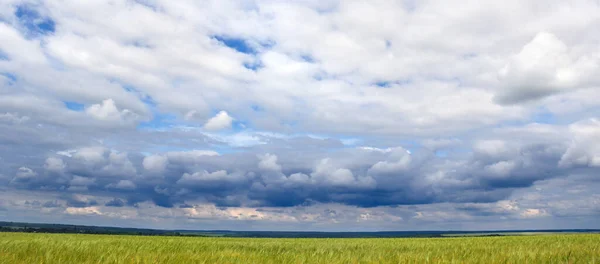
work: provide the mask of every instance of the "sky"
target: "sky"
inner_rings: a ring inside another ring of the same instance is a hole
[[[287,230],[343,231],[537,229],[600,228],[600,24],[600,2],[596,0],[508,0],[504,1],[380,0],[369,1],[181,0],[0,0],[0,220],[172,229]]]

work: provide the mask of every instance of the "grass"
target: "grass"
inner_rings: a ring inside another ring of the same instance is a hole
[[[600,263],[600,234],[580,234],[525,236],[432,238],[314,239],[225,238],[219,237],[161,237],[97,235],[10,233],[0,233],[0,263]]]

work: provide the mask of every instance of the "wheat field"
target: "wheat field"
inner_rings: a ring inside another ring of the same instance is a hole
[[[355,238],[319,239],[194,237],[165,237],[101,235],[13,233],[0,233],[0,263],[175,263],[423,263],[600,263],[600,234],[573,234],[522,236],[481,237],[423,238]]]

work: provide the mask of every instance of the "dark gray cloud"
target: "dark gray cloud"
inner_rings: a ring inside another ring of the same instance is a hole
[[[565,147],[550,144],[514,142],[503,140],[478,141],[474,143],[473,151],[466,155],[450,157],[439,156],[424,147],[409,151],[400,147],[387,149],[344,147],[335,149],[327,144],[327,149],[334,150],[324,153],[319,147],[322,143],[314,139],[315,148],[312,152],[305,142],[278,140],[275,148],[270,143],[264,144],[264,150],[255,146],[253,151],[219,155],[210,151],[172,151],[147,156],[100,147],[75,148],[65,156],[56,154],[49,157],[40,165],[17,168],[9,184],[12,188],[96,195],[112,195],[116,198],[105,205],[133,206],[141,202],[149,201],[159,206],[168,208],[194,201],[200,201],[226,207],[253,206],[286,207],[319,203],[334,203],[365,207],[442,203],[490,203],[505,199],[516,189],[530,187],[536,182],[570,174],[576,169],[559,166],[560,161],[566,151]],[[96,205],[98,202],[73,195],[65,198],[68,206],[81,207]],[[293,149],[294,144],[303,144],[305,149],[299,157]]]
[[[85,207],[94,206],[99,204],[96,200],[88,198],[88,197],[80,195],[63,195],[63,200],[67,201],[66,202],[66,206],[71,207]]]
[[[56,201],[48,201],[44,203],[43,202],[42,207],[47,208],[52,208],[63,207]]]
[[[105,206],[114,207],[122,207],[126,205],[126,204],[123,200],[116,198],[114,199],[109,201],[105,203]]]

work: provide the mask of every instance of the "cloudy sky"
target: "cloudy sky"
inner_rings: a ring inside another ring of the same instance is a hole
[[[0,220],[162,228],[255,230],[373,230],[579,228],[600,228],[600,2],[596,0],[511,0],[501,1],[383,0],[371,1],[179,0],[48,0],[32,1],[0,0]]]

